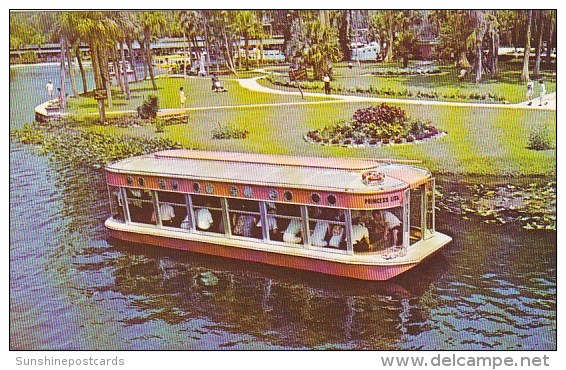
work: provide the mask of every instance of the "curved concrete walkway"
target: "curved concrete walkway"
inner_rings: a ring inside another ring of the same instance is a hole
[[[515,109],[531,109],[556,110],[556,93],[547,94],[542,100],[548,103],[541,106],[538,105],[538,98],[530,107],[527,102],[515,104],[477,103],[455,102],[420,100],[383,98],[332,94],[328,95],[321,93],[303,92],[304,96],[317,97],[327,97],[339,100],[345,102],[355,102],[398,103],[418,105],[437,106],[475,107],[488,108]],[[278,90],[266,87],[259,84],[257,80],[266,76],[263,76],[247,79],[236,79],[242,87],[259,92],[286,95],[301,96],[300,92]],[[332,101],[321,101],[315,103],[327,103]],[[289,103],[292,104],[300,104],[298,103]]]

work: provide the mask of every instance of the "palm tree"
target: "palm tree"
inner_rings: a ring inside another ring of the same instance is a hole
[[[105,44],[104,40],[108,40],[108,20],[105,13],[98,11],[86,11],[84,12],[78,12],[79,21],[77,27],[79,34],[84,36],[84,40],[89,44],[90,48],[95,84],[98,90],[106,90],[109,103],[111,103],[111,94],[109,94],[110,87],[107,75],[107,67],[108,59],[105,53]],[[103,99],[98,99],[97,102],[99,113],[99,120],[102,124],[106,121],[104,103]]]
[[[57,18],[55,28],[55,32],[59,35],[63,54],[64,52],[64,62],[62,65],[63,68],[68,68],[69,75],[73,96],[78,96],[73,65],[72,67],[71,49],[77,47],[80,42],[80,36],[77,30],[77,22],[78,20],[77,13],[73,12],[59,12]],[[86,90],[85,85],[85,81],[83,81],[83,90]]]
[[[177,14],[179,25],[182,31],[183,35],[184,42],[188,44],[193,39],[193,47],[196,48],[198,47],[196,40],[198,33],[199,26],[202,22],[200,15],[197,11],[179,11]],[[184,75],[187,76],[187,64],[191,65],[191,61],[192,47],[187,51],[188,59],[188,63],[184,62]],[[185,49],[189,49],[186,46]]]
[[[314,20],[306,23],[306,37],[307,41],[302,56],[303,61],[308,65],[312,66],[315,79],[319,79],[332,68],[332,63],[340,60],[342,56],[340,50],[337,40],[336,30],[331,27],[325,27],[321,25],[319,20]]]
[[[140,23],[142,27],[143,33],[144,43],[145,41],[144,49],[146,58],[145,62],[146,61],[153,89],[158,90],[155,80],[152,59],[151,47],[150,42],[152,37],[158,35],[161,30],[165,27],[165,19],[161,11],[145,11],[140,13],[139,18]]]
[[[520,79],[521,82],[527,82],[530,80],[529,71],[529,62],[531,45],[530,41],[531,37],[531,25],[533,13],[532,9],[527,11],[526,24],[527,28],[526,32],[526,36],[524,53],[523,66],[522,73]]]
[[[435,22],[440,31],[440,44],[438,49],[445,56],[450,56],[454,61],[457,67],[467,69],[471,67],[466,54],[468,47],[467,41],[470,35],[473,31],[473,26],[467,11],[461,10],[435,10],[430,12],[430,19]]]
[[[237,11],[234,18],[234,22],[232,26],[234,30],[240,37],[244,39],[245,61],[245,68],[248,69],[249,67],[249,38],[256,34],[261,25],[252,11]]]

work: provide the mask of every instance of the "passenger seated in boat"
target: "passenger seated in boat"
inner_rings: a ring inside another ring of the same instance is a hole
[[[210,203],[206,203],[205,207],[201,208],[196,211],[197,227],[198,229],[203,230],[209,230],[211,225],[211,224],[215,223],[214,222],[212,215],[207,207],[210,207]]]
[[[368,228],[365,225],[359,218],[353,219],[352,234],[352,240],[354,251],[368,251],[370,243],[369,232]]]
[[[373,216],[379,225],[381,225],[384,229],[383,240],[386,244],[387,247],[389,243],[393,246],[401,245],[403,239],[398,236],[402,233],[401,221],[394,214],[390,212],[385,210],[379,211],[373,211]]]
[[[162,225],[165,226],[173,226],[173,220],[175,217],[175,213],[173,207],[168,203],[162,203],[160,206],[160,210]],[[155,212],[153,212],[151,217],[151,221],[154,222],[156,221],[156,217]]]
[[[267,222],[268,230],[270,235],[270,239],[273,240],[276,238],[278,229],[277,221],[275,217],[272,215],[276,214],[276,209],[274,208],[268,208],[267,213],[268,213],[267,218]],[[257,224],[256,226],[261,229],[262,226],[261,219]]]
[[[329,229],[329,222],[325,220],[317,220],[314,229],[311,236],[311,244],[314,246],[325,247],[329,244],[326,240]],[[316,218],[320,217],[323,213],[316,207],[314,212],[313,217]]]
[[[253,229],[257,222],[257,220],[254,216],[250,215],[238,215],[236,223],[233,229],[233,235],[241,235],[246,237],[250,237],[254,236]]]
[[[285,231],[283,235],[283,241],[287,243],[292,243],[296,244],[301,243],[302,239],[300,236],[298,236],[301,232],[301,221],[298,219],[291,219],[291,220]]]
[[[340,248],[343,240],[344,231],[344,227],[340,225],[333,225],[331,229],[332,229],[331,233],[332,235],[328,243],[329,246],[335,248]]]
[[[189,215],[187,215],[183,220],[180,225],[180,228],[188,230],[190,229]]]

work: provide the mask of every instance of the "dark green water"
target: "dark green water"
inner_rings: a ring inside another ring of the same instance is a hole
[[[283,349],[340,348],[351,349],[532,349],[551,350],[556,348],[556,233],[526,230],[513,226],[501,226],[463,219],[448,213],[438,213],[437,229],[454,237],[454,241],[440,254],[421,266],[389,282],[361,282],[204,256],[108,241],[103,224],[108,212],[108,200],[102,172],[67,167],[51,163],[29,146],[10,144],[10,349]],[[12,69],[10,77],[10,128],[33,119],[33,107],[43,101],[45,80],[58,74],[56,67],[37,66]],[[198,277],[204,274],[218,277],[217,285],[207,285]]]

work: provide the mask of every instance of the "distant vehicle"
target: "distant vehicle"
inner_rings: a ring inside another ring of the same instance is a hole
[[[376,61],[380,57],[381,47],[378,42],[373,41],[368,44],[363,44],[359,42],[351,44],[352,56],[352,60],[369,61]]]

